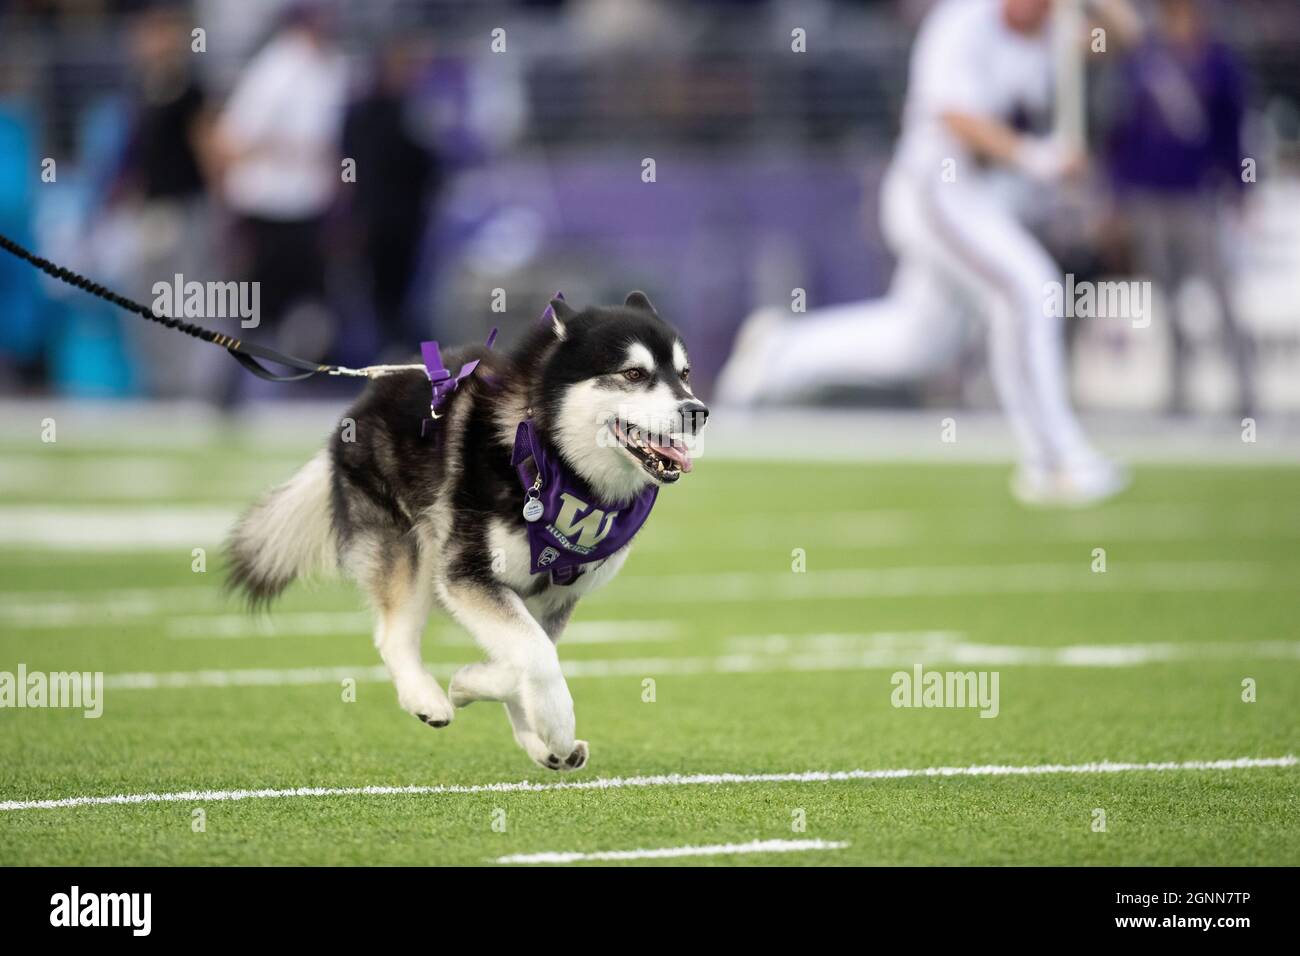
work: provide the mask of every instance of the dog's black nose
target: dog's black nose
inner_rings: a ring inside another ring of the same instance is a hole
[[[698,434],[706,423],[709,413],[708,407],[697,399],[682,404],[680,411],[684,429],[688,434]]]

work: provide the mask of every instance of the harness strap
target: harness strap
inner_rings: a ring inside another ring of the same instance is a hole
[[[433,429],[434,422],[440,418],[438,411],[463,380],[469,377],[478,367],[481,360],[476,359],[464,364],[454,376],[444,365],[437,340],[421,342],[421,352],[425,370],[431,383],[430,418],[422,420],[421,437],[437,439]],[[494,327],[487,338],[484,347],[491,349],[497,336],[498,329]]]

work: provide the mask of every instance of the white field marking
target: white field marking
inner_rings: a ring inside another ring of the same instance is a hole
[[[219,545],[226,537],[238,515],[235,509],[207,506],[187,506],[116,508],[23,506],[0,506],[0,545],[47,550],[95,550],[109,552],[137,552]]]
[[[124,625],[140,618],[154,617],[172,610],[193,610],[196,604],[215,603],[219,600],[217,587],[180,586],[151,589],[136,588],[114,589],[101,589],[83,592],[63,591],[16,591],[0,592],[0,623],[26,628],[65,628],[85,624],[101,628],[115,624]]]
[[[311,667],[289,669],[245,669],[223,670],[215,669],[183,672],[128,672],[105,675],[104,686],[116,690],[140,690],[218,688],[259,686],[290,686],[334,684],[346,679],[352,679],[361,682],[384,682],[391,678],[383,665],[365,665],[351,666]],[[426,664],[427,668],[446,674],[462,664]]]
[[[1269,590],[1294,588],[1295,572],[1271,563],[1190,562],[1113,563],[1106,574],[1092,574],[1086,562],[1063,564],[1025,564],[809,570],[805,573],[726,572],[715,574],[621,575],[612,586],[591,596],[591,601],[628,601],[625,590],[641,588],[661,600],[666,597],[675,602],[771,601],[1000,594],[1004,595],[1085,592],[1147,593],[1219,590]]]
[[[674,641],[680,638],[682,629],[680,622],[672,620],[616,620],[612,621],[581,621],[570,623],[566,628],[560,641],[561,645],[657,642]],[[473,644],[472,639],[467,639],[468,643]]]
[[[587,861],[620,861],[685,858],[692,857],[765,853],[780,853],[844,849],[850,845],[846,842],[815,839],[801,840],[784,840],[770,839],[737,844],[721,844],[644,849],[585,852],[546,852],[501,856],[494,861],[499,864],[560,864]]]
[[[277,613],[267,616],[232,614],[178,616],[169,618],[166,623],[167,638],[180,640],[262,638],[301,635],[315,636],[368,633],[373,626],[373,616],[367,612],[328,611]],[[681,629],[679,623],[669,620],[600,620],[573,622],[566,628],[562,640],[563,644],[601,644],[655,642],[677,639]],[[431,634],[439,643],[457,646],[475,646],[471,637],[458,627],[435,625]]]
[[[989,565],[810,570],[806,573],[733,572],[693,575],[620,575],[613,587],[592,594],[590,601],[627,601],[626,588],[653,590],[658,603],[666,597],[674,601],[774,601],[991,594],[1003,595],[1082,592],[1161,592],[1288,589],[1295,583],[1292,569],[1268,563],[1172,562],[1113,564],[1107,574],[1092,574],[1085,561],[1067,564]],[[109,617],[158,615],[168,609],[193,611],[193,600],[217,601],[218,588],[183,587],[86,591],[0,591],[0,622],[33,627],[62,627],[81,622],[96,624]]]
[[[39,493],[50,499],[97,497],[156,500],[182,489],[197,475],[197,468],[192,464],[177,457],[99,456],[92,459],[36,455],[6,455],[0,462],[0,493]]]
[[[43,504],[73,506],[76,501],[97,500],[105,502],[97,507],[110,515],[124,501],[156,504],[178,498],[177,507],[187,507],[184,502],[202,498],[205,504],[221,503],[237,508],[247,507],[261,492],[291,476],[310,455],[292,459],[268,459],[260,454],[255,462],[227,460],[214,471],[210,463],[181,457],[110,455],[80,458],[40,455],[6,455],[0,459],[0,494],[24,495]]]
[[[895,634],[843,633],[750,635],[727,638],[724,645],[731,655],[717,659],[730,661],[770,657],[784,662],[790,670],[828,670],[909,667],[915,663],[1077,667],[1132,667],[1166,662],[1235,659],[1300,659],[1300,641],[1192,643],[1082,644],[1058,646],[980,644],[963,640],[957,632],[933,631]]]
[[[431,785],[272,789],[200,790],[0,801],[0,811],[67,808],[84,806],[182,802],[213,802],[302,797],[474,794],[485,793],[546,792],[562,790],[606,790],[663,786],[730,785],[756,783],[813,783],[941,777],[1032,776],[1040,775],[1233,770],[1295,767],[1298,761],[1294,755],[1264,758],[1243,757],[1227,759],[1137,763],[1104,761],[1083,764],[997,765],[833,771],[743,774],[739,773],[676,774],[537,783],[526,781],[471,785]]]
[[[166,620],[166,632],[169,639],[210,639],[265,638],[293,635],[307,635],[320,636],[346,634],[364,634],[373,627],[373,616],[365,611],[323,611],[319,612],[288,612],[269,615],[243,613],[173,616]]]
[[[0,546],[55,552],[139,553],[220,543],[228,536],[240,507],[177,504],[165,507],[106,508],[44,505],[15,505],[0,507]],[[1292,515],[1263,511],[1237,516],[1192,509],[1161,510],[1155,506],[1151,514],[1129,513],[1089,515],[1086,525],[1068,513],[1058,516],[1063,523],[1043,533],[1054,539],[1066,541],[1096,541],[1099,535],[1112,540],[1206,540],[1225,536],[1237,539],[1293,537],[1300,534],[1300,522]],[[862,548],[893,547],[932,540],[940,527],[917,512],[863,511],[782,515],[778,526],[828,545]],[[711,540],[717,551],[771,542],[773,523],[756,523],[752,516],[720,517],[735,528],[719,531]],[[1006,527],[957,511],[942,528],[944,539],[972,543],[1009,540]],[[648,534],[637,542],[637,551],[666,554],[681,547],[675,536]]]
[[[1056,648],[1010,645],[989,645],[937,640],[913,646],[854,644],[845,647],[781,653],[742,650],[714,657],[681,657],[569,660],[562,662],[562,671],[567,678],[598,678],[869,670],[909,668],[917,663],[938,664],[1068,667],[1130,667],[1178,661],[1253,659],[1300,660],[1300,642],[1272,642],[1229,644],[1070,645]],[[364,665],[275,669],[249,669],[164,672],[126,672],[105,675],[104,687],[113,690],[142,690],[334,684],[347,678],[367,683],[389,681],[389,675],[382,665]],[[447,675],[466,662],[425,662],[433,673]],[[797,646],[799,638],[771,634],[755,640],[777,639]],[[835,637],[861,638],[869,635],[831,635]]]
[[[928,437],[931,424],[949,412],[942,409],[907,411],[808,409],[717,409],[708,431],[709,459],[788,461],[803,467],[813,461],[963,464],[981,460],[1010,466],[1016,451],[1003,417],[995,411],[962,410],[963,440],[940,447]],[[218,414],[196,402],[151,402],[101,403],[42,399],[0,401],[0,451],[26,453],[37,447],[40,421],[47,416],[58,420],[60,441],[119,454],[126,448],[176,454],[181,449],[201,449],[231,438],[230,425]],[[1283,416],[1274,416],[1260,432],[1258,445],[1245,445],[1238,439],[1239,421],[1225,416],[1172,424],[1149,416],[1094,414],[1087,422],[1090,431],[1108,451],[1125,460],[1144,462],[1181,462],[1248,467],[1300,462],[1300,428]],[[264,454],[300,452],[304,462],[335,425],[344,407],[337,401],[279,401],[249,404],[241,413],[238,440]],[[770,440],[756,446],[752,435],[759,426]]]
[[[1300,535],[1300,512],[1258,505],[1217,509],[1209,505],[1156,504],[1113,504],[1098,512],[1043,512],[1034,516],[1032,524],[1008,526],[983,510],[968,508],[904,509],[865,509],[841,511],[776,512],[710,516],[711,520],[726,522],[728,530],[701,544],[706,548],[722,549],[771,543],[783,533],[793,540],[814,540],[820,544],[865,549],[923,543],[937,538],[964,543],[1013,542],[1032,540],[1090,541],[1107,540],[1148,541],[1285,538]],[[681,548],[675,536],[651,536],[637,542],[637,550],[665,552]]]
[[[251,486],[245,500],[236,505],[90,506],[46,504],[0,506],[0,545],[40,550],[139,553],[224,540],[242,507],[254,500],[258,489],[269,487],[276,480],[270,477]],[[828,544],[858,547],[888,547],[932,539],[941,533],[945,539],[973,543],[1008,540],[1007,528],[975,509],[960,508],[944,510],[886,509],[831,512],[798,512],[769,515],[714,515],[713,520],[728,526],[710,540],[729,549],[770,542],[774,526]],[[1049,538],[1094,541],[1099,536],[1123,540],[1200,540],[1218,537],[1247,538],[1293,537],[1300,533],[1300,518],[1294,513],[1267,506],[1235,507],[1225,510],[1178,504],[1114,505],[1097,514],[1048,514],[1040,516]],[[649,534],[637,543],[638,550],[661,554],[681,547],[674,536]],[[96,495],[114,486],[111,478],[97,484],[96,470],[88,473],[86,495]],[[160,497],[157,487],[146,479],[140,486],[142,499]],[[48,486],[66,487],[63,478],[51,477]],[[0,462],[0,491],[4,491],[3,466]],[[126,483],[130,471],[122,471],[119,477]],[[273,473],[282,479],[282,468]]]

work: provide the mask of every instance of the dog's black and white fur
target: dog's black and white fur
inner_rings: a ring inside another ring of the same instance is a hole
[[[561,300],[551,302],[552,321],[535,326],[508,356],[480,347],[450,352],[445,363],[452,370],[477,357],[482,364],[440,407],[436,442],[421,437],[421,423],[430,415],[430,383],[419,370],[396,373],[373,381],[345,417],[355,423],[351,442],[343,429],[288,482],[272,491],[243,516],[230,538],[231,584],[255,603],[269,602],[298,576],[337,566],[362,586],[376,613],[374,640],[394,682],[401,707],[435,728],[451,723],[456,709],[477,700],[503,701],[519,745],[541,766],[556,770],[579,770],[588,759],[588,744],[576,738],[573,702],[560,668],[556,645],[579,599],[614,578],[627,556],[627,545],[565,585],[554,584],[547,573],[531,574],[520,482],[510,462],[517,425],[531,412],[539,436],[598,496],[611,503],[630,501],[651,482],[670,483],[691,467],[684,443],[702,427],[708,411],[691,393],[687,352],[679,334],[659,316],[643,293],[631,293],[623,306],[573,310]],[[446,694],[421,661],[421,635],[435,602],[470,631],[487,658],[456,671]],[[671,457],[655,453],[669,443]]]

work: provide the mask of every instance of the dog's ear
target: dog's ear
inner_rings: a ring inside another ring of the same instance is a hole
[[[657,317],[657,312],[646,295],[640,291],[632,291],[628,295],[625,301],[625,306],[642,311],[646,312]]]
[[[566,324],[577,315],[572,308],[561,298],[557,298],[550,300],[548,312],[551,318],[552,329],[558,339],[564,339],[567,333]]]

